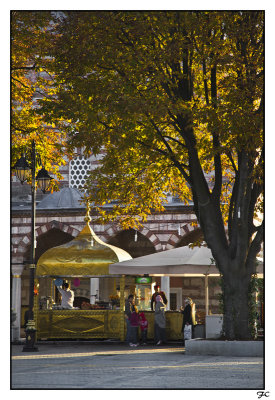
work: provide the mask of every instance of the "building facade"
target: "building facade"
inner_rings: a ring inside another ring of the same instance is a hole
[[[79,151],[73,161],[67,163],[60,172],[64,178],[60,185],[60,191],[46,194],[37,192],[36,221],[36,262],[43,253],[50,248],[71,241],[83,228],[85,224],[84,218],[86,211],[85,205],[81,203],[81,195],[79,190],[84,183],[88,170],[94,167],[101,161],[93,157],[86,159]],[[185,205],[174,198],[168,196],[168,202],[165,206],[165,211],[161,213],[152,213],[148,218],[147,222],[138,230],[131,229],[122,230],[118,224],[112,223],[101,225],[96,223],[96,212],[91,208],[91,226],[100,239],[107,243],[115,245],[127,251],[133,258],[182,246],[186,246],[202,237],[202,232],[196,223],[196,219],[192,205]],[[11,254],[12,308],[16,314],[16,319],[13,325],[13,339],[16,340],[23,336],[24,314],[29,302],[29,270],[28,263],[31,240],[31,193],[30,185],[20,183],[13,177],[12,187]],[[182,277],[156,277],[155,281],[160,284],[162,289],[168,293],[168,309],[179,310],[185,296],[191,297],[195,303],[198,315],[203,311],[205,306],[204,301],[205,297],[204,278]],[[219,298],[220,288],[218,278],[212,277],[209,286],[209,311],[216,314],[219,310]],[[78,296],[89,298],[89,288],[79,291]],[[100,300],[107,301],[107,292],[100,288]]]

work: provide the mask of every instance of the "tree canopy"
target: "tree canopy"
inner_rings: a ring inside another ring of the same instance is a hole
[[[98,182],[98,190],[91,195],[101,204],[110,200],[118,200],[119,204],[115,208],[114,216],[123,215],[121,223],[133,225],[136,214],[143,217],[153,209],[161,209],[166,192],[175,193],[188,202],[193,196],[196,209],[199,196],[218,198],[226,223],[232,220],[229,210],[233,211],[232,191],[238,171],[238,156],[244,151],[248,154],[254,167],[250,171],[252,182],[262,185],[262,165],[261,158],[263,142],[262,128],[263,82],[263,12],[69,12],[58,27],[59,31],[53,47],[56,99],[44,99],[44,111],[49,121],[57,125],[60,117],[71,121],[67,129],[71,146],[85,146],[87,154],[92,150],[95,155],[105,150],[102,165],[91,175],[90,186]],[[200,174],[200,185],[207,191],[201,195],[199,188],[195,188],[194,172]],[[212,175],[209,183],[205,179],[202,173]],[[261,190],[257,189],[257,199]]]
[[[11,128],[12,150],[12,164],[19,158],[21,153],[26,153],[30,152],[32,139],[36,141],[36,147],[41,159],[43,166],[55,174],[58,180],[62,179],[59,169],[60,165],[64,164],[64,148],[66,136],[65,132],[61,130],[58,131],[53,123],[45,123],[44,115],[37,112],[39,107],[38,101],[42,98],[47,97],[52,95],[51,87],[53,82],[53,76],[50,74],[48,66],[52,60],[48,57],[51,34],[53,34],[53,26],[50,22],[52,18],[50,12],[29,12],[13,11],[11,17]],[[53,180],[52,187],[58,189],[58,182]]]
[[[263,175],[263,86],[264,16],[262,11],[111,11],[71,12],[51,14],[54,34],[47,30],[48,40],[43,56],[47,63],[47,72],[53,77],[48,94],[40,99],[35,114],[44,123],[67,135],[67,146],[70,151],[76,147],[82,147],[87,154],[102,155],[99,167],[92,171],[87,184],[87,196],[98,205],[103,219],[119,221],[123,227],[137,227],[152,210],[162,210],[167,193],[177,194],[186,203],[192,201],[207,244],[211,249],[217,265],[225,280],[225,331],[229,338],[248,336],[248,320],[247,299],[251,274],[255,273],[255,262],[263,237],[263,222],[256,226],[253,219],[262,209]],[[117,202],[108,214],[100,206],[112,200]],[[243,324],[237,325],[236,314]]]

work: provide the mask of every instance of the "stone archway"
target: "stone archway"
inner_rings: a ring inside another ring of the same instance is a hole
[[[55,247],[66,243],[71,241],[74,237],[70,234],[59,229],[54,227],[36,237],[37,244],[35,254],[35,264],[44,252],[53,247]],[[28,261],[29,258],[30,250],[30,245],[29,245],[26,250],[25,257]]]
[[[36,238],[37,242],[35,263],[43,253],[50,248],[71,241],[79,232],[78,230],[70,226],[55,220],[54,220],[44,225],[37,227],[36,232]],[[31,235],[27,234],[20,241],[16,250],[17,264],[22,260],[21,270],[22,269],[20,277],[15,276],[16,279],[20,279],[20,290],[17,290],[17,293],[13,293],[15,306],[18,311],[17,330],[17,338],[20,338],[20,325],[22,325],[22,316],[24,316],[24,311],[28,308],[29,300],[29,268],[23,265],[29,258],[31,239]],[[13,291],[15,291],[15,287]]]
[[[171,235],[167,242],[166,248],[167,250],[188,245],[189,243],[193,243],[198,240],[202,240],[203,238],[203,234],[201,228],[196,227],[194,226],[190,223],[181,226],[181,232],[183,232],[183,236],[178,234],[171,234]]]
[[[108,242],[109,244],[114,245],[126,251],[134,258],[154,253],[157,252],[154,245],[147,236],[145,236],[141,233],[133,229],[127,229],[129,230],[124,230],[116,233],[116,235],[109,239]]]
[[[58,230],[70,236],[71,240],[75,237],[77,236],[80,231],[75,228],[71,226],[55,220],[53,220],[42,226],[37,227],[35,232],[36,240],[39,241],[39,238],[44,234],[53,229]],[[19,256],[20,254],[23,258],[23,260],[26,260],[25,256],[27,251],[29,251],[30,246],[31,242],[31,234],[26,234],[22,239],[18,245],[17,251]],[[53,243],[52,246],[48,247],[48,248],[56,246],[62,243],[56,243],[58,244]],[[66,240],[64,243],[65,243],[70,240]],[[46,251],[47,249],[43,250]]]
[[[183,231],[184,229],[185,233],[183,237],[180,237],[180,240],[176,243],[175,247],[177,248],[178,247],[186,246],[191,243],[197,242],[198,241],[202,241],[204,237],[201,228],[192,226],[191,224],[186,224],[188,225],[183,226]]]

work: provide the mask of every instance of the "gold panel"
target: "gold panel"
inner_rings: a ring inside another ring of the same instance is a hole
[[[154,338],[154,312],[150,311],[144,311],[145,316],[148,322],[148,329],[147,336],[149,340],[153,340]]]
[[[37,325],[38,329],[37,334],[38,339],[45,338],[49,339],[52,338],[109,338],[119,338],[119,311],[113,310],[103,310],[99,311],[91,310],[41,310],[38,312]]]
[[[124,341],[124,340],[126,336],[126,325],[124,309],[125,307],[125,302],[124,300],[125,296],[124,292],[125,290],[125,275],[122,275],[120,278],[120,341]]]
[[[60,331],[69,333],[73,334],[77,334],[79,333],[83,334],[87,333],[96,332],[104,333],[104,314],[100,315],[97,315],[92,318],[88,315],[74,315],[73,319],[70,315],[64,315],[60,314],[53,319],[52,324],[52,331],[55,332],[55,331],[60,332]]]
[[[181,332],[183,316],[180,312],[172,311],[168,311],[165,313],[166,323],[166,338],[169,340],[177,340],[182,339],[182,334]],[[153,341],[154,337],[154,312],[150,311],[144,311],[145,316],[148,321],[148,339]]]
[[[120,310],[39,310],[37,314],[37,336],[38,340],[42,338],[52,339],[67,338],[75,339],[112,338],[124,341],[126,330],[126,325],[124,315]],[[181,329],[182,325],[182,314],[178,312],[168,311],[166,314],[166,336],[168,340],[178,340],[182,339]],[[148,340],[154,340],[154,312],[150,311],[144,311],[145,315],[148,321]]]
[[[108,311],[108,322],[107,320],[108,326],[108,331],[113,338],[113,334],[114,335],[117,337],[119,337],[120,333],[120,314],[118,310]]]
[[[181,331],[183,319],[183,317],[182,313],[175,311],[169,311],[165,313],[166,319],[166,333],[167,337],[171,340],[177,340],[182,339],[182,335]]]

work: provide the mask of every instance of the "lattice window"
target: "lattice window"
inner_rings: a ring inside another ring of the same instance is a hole
[[[85,183],[86,179],[91,168],[90,160],[85,158],[84,156],[78,156],[70,162],[69,179],[69,184],[71,188],[74,188],[79,189],[83,187]]]

